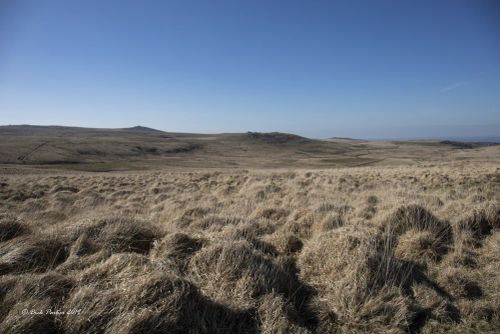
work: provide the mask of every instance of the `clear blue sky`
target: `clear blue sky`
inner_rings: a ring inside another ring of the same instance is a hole
[[[396,137],[500,135],[500,2],[495,0],[343,1],[258,1],[181,0],[177,1],[31,0],[1,0],[0,5],[0,124],[49,124],[100,127],[126,127],[140,124],[168,131],[203,132],[284,131],[315,137],[345,136],[358,137]]]

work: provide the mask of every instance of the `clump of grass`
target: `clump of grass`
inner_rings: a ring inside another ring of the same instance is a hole
[[[458,222],[457,227],[458,231],[469,231],[476,240],[481,240],[490,235],[493,229],[500,229],[500,206],[496,205],[490,205],[480,209],[476,209],[470,214],[466,217],[462,219]]]
[[[302,250],[304,244],[303,240],[294,234],[284,231],[280,231],[280,232],[267,235],[262,238],[262,241],[257,239],[258,242],[262,243],[267,246],[267,249],[261,246],[257,243],[253,242],[256,248],[259,248],[263,251],[274,255],[281,254],[285,255],[294,256]],[[248,238],[246,239],[252,242],[252,239]]]
[[[0,242],[6,241],[27,233],[28,231],[26,224],[16,217],[10,214],[0,215]]]
[[[201,240],[190,237],[186,234],[182,233],[174,233],[164,238],[158,243],[157,243],[152,251],[152,258],[160,262],[162,266],[171,270],[176,270],[180,272],[184,271],[187,265],[189,258],[203,246],[203,241]]]
[[[66,301],[64,305],[64,309],[81,310],[85,313],[81,316],[67,315],[63,323],[63,329],[65,333],[75,334],[80,333],[104,333],[109,326],[114,317],[118,315],[123,304],[122,293],[117,289],[103,290],[91,285],[88,285],[79,287],[73,291],[71,295]]]
[[[319,292],[316,300],[319,316],[325,322],[320,326],[346,331],[400,331],[409,326],[413,317],[411,299],[403,293],[403,287],[407,282],[411,271],[398,262],[391,250],[377,234],[376,229],[366,229],[346,226],[323,234],[313,240],[309,240],[299,258],[299,263],[301,270],[301,277]]]
[[[251,244],[252,247],[261,252],[265,254],[273,256],[277,255],[277,251],[276,247],[272,244],[263,240],[262,236],[266,236],[271,234],[275,229],[270,225],[262,225],[249,223],[238,226],[226,229],[221,235],[221,240],[230,242],[237,240],[243,240]]]
[[[463,269],[453,268],[449,268],[440,273],[440,280],[443,285],[447,287],[447,291],[452,294],[453,297],[458,298],[475,299],[479,298],[483,295],[483,291],[476,281],[472,280],[466,273]]]
[[[153,245],[153,242],[161,236],[161,235],[157,229],[150,224],[132,219],[127,219],[119,218],[106,221],[106,225],[101,232],[100,238],[100,242],[114,252],[135,252],[145,254],[149,252]]]
[[[158,272],[151,272],[145,275],[138,275],[133,277],[118,288],[111,288],[103,290],[98,289],[93,285],[83,287],[73,293],[66,303],[65,307],[85,310],[85,317],[78,317],[66,316],[64,323],[64,331],[68,333],[96,332],[151,333],[180,333],[188,329],[193,332],[212,332],[231,333],[236,332],[241,328],[251,331],[256,329],[256,325],[250,313],[233,311],[221,305],[211,302],[201,295],[198,290],[193,284],[186,280],[170,274]]]
[[[413,297],[419,306],[421,316],[425,319],[440,323],[449,324],[457,323],[460,319],[460,311],[453,304],[451,300],[426,284],[419,283],[412,286],[412,291]]]
[[[257,313],[260,325],[260,332],[268,334],[281,333],[288,333],[305,334],[312,333],[309,329],[303,326],[296,320],[297,316],[296,311],[291,305],[284,300],[283,296],[274,293],[270,293],[261,298],[258,306]]]
[[[397,208],[387,219],[383,228],[383,235],[394,250],[396,256],[403,260],[422,265],[425,269],[432,262],[438,262],[447,254],[453,242],[453,237],[452,228],[450,224],[439,219],[426,209],[417,205],[410,205]]]
[[[111,256],[104,261],[90,266],[79,272],[75,277],[76,280],[79,285],[89,285],[108,286],[122,282],[126,282],[136,276],[144,273],[153,269],[153,265],[146,256],[135,253],[118,253]]]
[[[342,216],[338,215],[328,215],[323,219],[321,227],[324,232],[335,229],[345,225],[345,222]]]
[[[11,240],[0,245],[0,274],[11,273],[36,272],[44,272],[53,268],[65,261],[69,254],[69,246],[67,242],[55,236],[45,236],[41,235],[36,237],[34,236],[19,238]]]
[[[289,211],[285,209],[279,208],[264,208],[266,209],[261,210],[258,215],[259,217],[271,220],[277,221],[285,218],[289,215]]]
[[[134,252],[142,254],[147,254],[153,246],[154,241],[162,237],[162,233],[158,227],[146,221],[133,218],[134,217],[126,216],[106,217],[80,222],[74,227],[70,225],[69,230],[70,238],[75,240],[72,249],[72,253],[82,255],[105,249],[113,253],[126,252]]]
[[[92,266],[107,260],[113,254],[108,250],[101,250],[96,252],[82,256],[72,254],[67,258],[65,262],[57,266],[56,271],[60,273],[71,275],[78,275],[78,273]]]
[[[237,225],[242,222],[242,219],[235,217],[227,217],[215,216],[211,215],[213,216],[208,216],[192,223],[190,227],[195,229],[207,231],[219,232],[227,226]]]
[[[30,333],[45,333],[54,334],[61,333],[61,329],[56,320],[56,316],[51,314],[46,314],[47,310],[51,309],[51,305],[48,299],[27,299],[15,304],[0,325],[0,332],[5,333],[19,334]],[[31,314],[23,314],[23,310],[32,310],[38,312]]]
[[[399,207],[387,218],[386,227],[391,234],[400,235],[410,230],[423,231],[430,231],[438,238],[439,238],[444,242],[451,240],[452,234],[452,230],[450,224],[439,219],[422,206],[412,204]]]
[[[430,231],[418,231],[410,230],[399,237],[395,253],[396,256],[401,259],[419,264],[426,267],[429,262],[437,262],[441,260],[444,254],[448,253],[448,248],[447,244],[442,242],[442,240],[438,238]]]
[[[71,246],[70,251],[70,256],[81,256],[90,254],[94,253],[95,249],[94,245],[91,241],[86,233],[84,232],[79,236]]]
[[[47,315],[48,319],[44,319],[42,315],[26,314],[21,314],[22,310],[21,306],[29,306],[28,310],[34,310],[45,313],[49,310],[58,310],[73,287],[73,282],[71,278],[54,272],[50,272],[45,274],[28,274],[17,276],[4,276],[0,281],[0,315],[0,321],[5,318],[3,326],[5,331],[8,327],[10,329],[5,332],[19,332],[39,329],[41,333],[42,328],[50,332],[54,326],[52,315]],[[45,308],[33,308],[42,306]]]
[[[30,274],[22,275],[17,281],[15,287],[12,287],[5,297],[4,302],[15,302],[19,300],[31,298],[39,299],[43,299],[47,298],[56,303],[62,301],[69,293],[74,285],[73,281],[70,277],[56,272],[50,272],[42,274]]]
[[[290,284],[290,277],[280,264],[255,248],[247,240],[236,240],[207,246],[193,256],[189,265],[189,271],[194,280],[200,285],[205,293],[216,300],[248,307],[254,306],[255,298],[274,291],[286,292]]]

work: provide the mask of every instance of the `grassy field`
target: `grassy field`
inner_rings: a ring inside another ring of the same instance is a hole
[[[143,155],[147,158],[131,163],[124,157],[102,155],[102,160],[48,165],[30,160],[6,163],[0,167],[0,333],[443,333],[492,333],[500,331],[500,164],[498,147],[459,149],[438,143],[379,143],[339,140],[320,144],[300,137],[248,134],[224,136],[225,154],[203,164],[204,154],[222,151],[221,137],[198,139],[212,143],[188,152]],[[295,160],[291,167],[273,168],[254,167],[279,165],[285,159]],[[10,149],[14,157],[25,151],[30,138],[18,150]],[[75,147],[67,145],[64,152],[74,152]],[[338,168],[320,168],[324,163]],[[188,140],[197,145],[195,134]],[[235,165],[227,164],[230,155]]]

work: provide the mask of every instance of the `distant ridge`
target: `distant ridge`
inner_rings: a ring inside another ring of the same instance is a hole
[[[448,142],[476,143],[500,143],[500,136],[465,136],[461,137],[453,136],[442,137],[436,136],[429,136],[427,137],[393,137],[383,138],[379,137],[375,138],[366,138],[366,140],[373,141],[411,141],[415,142],[419,141],[421,142],[425,141]]]
[[[256,139],[267,143],[276,144],[281,144],[291,142],[302,142],[309,141],[310,139],[297,135],[293,134],[277,132],[261,133],[263,132],[246,132],[246,136],[252,139]]]
[[[144,132],[151,132],[160,133],[164,133],[164,131],[159,130],[151,128],[138,125],[138,126],[120,129],[123,130],[127,131]]]
[[[77,131],[87,130],[98,131],[130,131],[153,132],[165,132],[160,130],[159,130],[139,125],[131,127],[125,128],[102,128],[82,127],[72,126],[50,125],[38,125],[22,124],[17,125],[0,125],[0,128],[7,129],[13,129],[20,130],[24,129],[37,130],[41,130],[45,129],[50,130],[63,130],[72,131],[70,130]]]
[[[94,171],[103,171],[165,167],[224,168],[280,168],[293,166],[307,168],[353,167],[372,165],[401,165],[418,163],[422,161],[438,161],[463,158],[463,149],[473,160],[486,156],[500,156],[500,146],[492,147],[492,143],[465,143],[461,141],[429,140],[371,142],[357,139],[312,139],[289,133],[275,132],[256,132],[209,134],[197,134],[166,132],[139,125],[123,128],[110,129],[56,126],[12,125],[0,127],[0,165],[32,166]]]
[[[331,137],[326,140],[334,140],[351,141],[365,141],[364,139],[360,139],[347,137]]]
[[[448,145],[461,149],[471,149],[480,147],[495,146],[499,146],[500,144],[500,143],[496,142],[469,142],[459,141],[445,140],[440,142],[441,144]]]

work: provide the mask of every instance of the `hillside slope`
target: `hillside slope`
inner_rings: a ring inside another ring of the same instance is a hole
[[[195,134],[165,132],[140,126],[120,129],[97,129],[73,127],[21,125],[17,126],[0,126],[0,164],[15,166],[31,166],[87,170],[145,169],[168,167],[181,167],[204,168],[209,167],[240,168],[287,168],[291,167],[314,168],[349,167],[368,165],[402,165],[415,164],[425,161],[455,160],[471,159],[475,160],[500,158],[500,150],[498,146],[484,147],[480,145],[456,146],[448,142],[430,141],[410,141],[378,142],[343,139],[315,140],[291,134],[274,132],[268,133]]]

